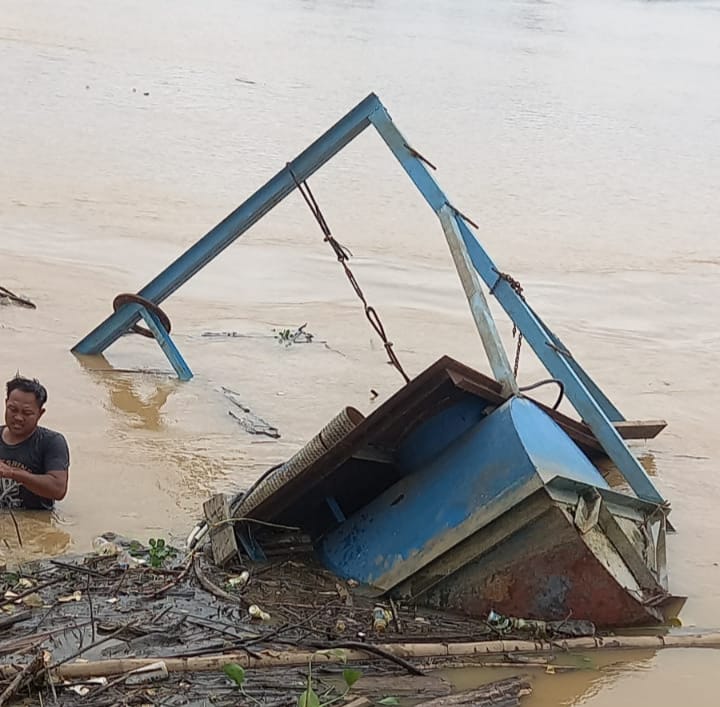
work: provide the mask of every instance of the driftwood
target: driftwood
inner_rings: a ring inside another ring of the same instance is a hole
[[[227,592],[213,583],[204,572],[201,565],[200,555],[196,554],[193,563],[193,568],[199,583],[204,589],[218,598],[232,604],[236,604],[245,607],[245,603],[237,596]]]
[[[13,625],[27,620],[31,618],[32,614],[32,610],[24,610],[5,616],[0,616],[0,630]]]
[[[4,303],[6,301],[35,310],[37,307],[33,302],[26,298],[18,295],[3,286],[0,286],[0,303]]]
[[[414,707],[514,707],[519,704],[520,698],[532,693],[532,688],[528,679],[524,677],[512,677],[485,685],[476,689],[438,698],[418,704]]]
[[[468,656],[478,657],[518,652],[533,653],[563,650],[632,649],[693,648],[709,648],[720,649],[720,632],[702,634],[657,636],[619,636],[608,638],[586,638],[570,639],[561,643],[543,643],[517,640],[438,644],[408,643],[384,644],[377,646],[384,652],[404,658],[418,658]],[[245,668],[258,668],[297,665],[305,665],[312,659],[314,664],[338,662],[339,658],[331,653],[320,654],[306,651],[263,651],[259,659],[242,652],[236,652],[185,658],[168,658],[165,662],[169,672],[188,672],[221,671],[225,664],[233,662]],[[146,666],[163,659],[162,655],[145,658],[114,659],[64,665],[51,672],[60,679],[75,679],[115,675]],[[379,660],[378,656],[363,650],[346,650],[344,655],[349,662],[366,662]],[[14,669],[0,668],[0,677],[11,677],[15,674]]]
[[[379,676],[365,675],[353,687],[352,692],[360,697],[368,697],[376,702],[389,695],[399,698],[409,698],[413,700],[424,699],[428,700],[452,694],[452,684],[437,674],[421,676],[392,674]]]
[[[33,659],[19,671],[6,689],[0,695],[0,707],[8,702],[20,691],[24,684],[34,678],[44,668],[43,655],[41,651],[35,655]]]
[[[259,435],[263,435],[275,439],[280,438],[280,433],[278,429],[253,413],[242,401],[239,394],[223,386],[222,391],[226,398],[238,408],[240,412],[228,411],[229,415],[238,422],[241,427],[250,434]]]

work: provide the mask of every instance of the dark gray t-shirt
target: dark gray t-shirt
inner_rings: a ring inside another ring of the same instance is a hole
[[[38,427],[30,437],[19,444],[13,445],[6,444],[2,439],[2,432],[5,426],[0,426],[0,460],[13,467],[20,468],[35,474],[44,474],[50,471],[69,470],[69,452],[67,442],[62,434],[43,427]],[[22,508],[36,510],[51,510],[55,501],[38,496],[13,480],[2,478],[0,482],[0,497],[11,487],[8,495],[4,497],[3,504],[15,508]]]

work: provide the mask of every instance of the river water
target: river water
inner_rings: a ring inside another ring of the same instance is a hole
[[[717,416],[720,410],[719,319],[713,312],[720,293],[720,1],[546,0],[333,0],[194,1],[0,0],[0,284],[32,297],[39,309],[0,308],[0,368],[7,379],[18,370],[41,379],[50,391],[46,424],[66,432],[72,448],[71,490],[54,517],[31,515],[21,518],[22,549],[7,518],[0,519],[4,554],[12,559],[88,548],[93,537],[107,528],[138,537],[184,537],[207,493],[248,485],[263,469],[287,457],[345,404],[368,412],[400,385],[301,197],[294,194],[166,303],[176,341],[196,373],[190,384],[177,383],[155,343],[127,336],[100,358],[77,360],[69,348],[108,314],[117,292],[136,291],[371,90],[377,93],[414,146],[439,167],[436,177],[458,207],[478,222],[480,239],[502,269],[522,281],[527,297],[629,418],[666,418],[670,426],[658,439],[637,446],[673,507],[670,558],[672,590],[690,596],[682,620],[689,627],[720,626],[720,541]],[[311,181],[334,235],[354,253],[354,269],[408,371],[416,374],[445,352],[485,371],[487,367],[438,223],[376,136],[366,131]],[[614,655],[592,670],[538,678],[531,705],[711,704],[720,652],[681,651]],[[230,417],[221,386],[235,389],[250,408],[283,432],[279,441],[249,436]],[[305,324],[323,344],[281,346],[272,331]],[[524,350],[520,370],[524,384],[541,376],[539,364]],[[498,313],[500,331],[511,348],[511,325]],[[138,368],[159,369],[159,374],[123,373]],[[485,678],[463,673],[458,682]],[[234,337],[202,336],[235,331]]]

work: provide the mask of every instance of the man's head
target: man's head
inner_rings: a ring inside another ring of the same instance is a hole
[[[29,379],[18,376],[6,383],[7,397],[6,395],[5,423],[14,437],[20,440],[24,440],[32,434],[36,428],[40,419],[45,411],[44,406],[47,400],[47,390],[35,379]]]

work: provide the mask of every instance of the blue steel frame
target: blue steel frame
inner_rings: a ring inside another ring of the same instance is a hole
[[[500,271],[471,231],[464,217],[449,201],[429,172],[419,154],[411,148],[376,95],[371,93],[345,116],[156,277],[137,294],[158,305],[231,244],[296,188],[296,181],[303,182],[370,125],[374,127],[437,216],[447,222],[449,212],[461,237],[472,265],[551,375],[563,382],[567,397],[581,417],[585,421],[639,498],[656,503],[665,503],[645,471],[613,426],[612,422],[624,420],[623,416],[602,392],[558,338],[500,275]],[[124,305],[73,347],[73,353],[89,355],[101,353],[132,327],[142,316],[154,332],[174,368],[188,378],[192,374],[162,327],[136,305]]]

